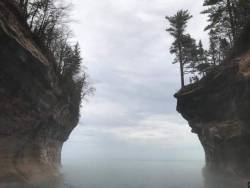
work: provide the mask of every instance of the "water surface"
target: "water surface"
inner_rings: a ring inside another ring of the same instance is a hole
[[[63,170],[66,182],[76,188],[202,188],[203,184],[202,169],[204,165],[204,161],[140,161],[124,160],[102,161],[98,160],[94,161],[88,160],[84,160],[77,164],[67,163],[64,166]]]

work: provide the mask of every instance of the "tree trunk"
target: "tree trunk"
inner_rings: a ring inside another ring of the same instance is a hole
[[[180,66],[181,78],[181,88],[183,88],[185,84],[184,81],[184,71],[183,64],[184,63],[180,62]]]
[[[184,70],[183,61],[182,57],[183,59],[182,55],[182,51],[180,42],[178,42],[179,54],[179,58],[180,68],[181,82],[181,88],[183,88],[185,84],[184,79]]]

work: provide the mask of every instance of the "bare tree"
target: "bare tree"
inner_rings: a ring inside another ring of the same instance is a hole
[[[69,15],[71,8],[71,4],[66,4],[61,0],[15,0],[19,5],[21,9],[26,20],[30,30],[33,34],[38,43],[52,54],[56,63],[56,69],[60,85],[63,91],[63,97],[65,102],[67,102],[73,114],[79,113],[79,108],[82,98],[88,93],[94,89],[89,86],[88,81],[88,77],[84,71],[82,71],[81,66],[82,61],[80,49],[79,44],[73,45],[69,42],[72,35],[71,31],[68,26],[69,21],[70,23]]]

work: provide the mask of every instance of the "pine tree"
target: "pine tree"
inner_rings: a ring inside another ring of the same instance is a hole
[[[73,60],[72,58],[73,64],[73,74],[76,75],[80,73],[81,69],[81,64],[82,60],[81,55],[81,51],[79,45],[79,43],[76,43],[73,47]]]
[[[213,29],[215,31],[217,31],[217,35],[222,35],[223,38],[227,37],[231,41],[231,45],[233,45],[234,39],[235,41],[237,31],[236,24],[235,16],[233,12],[233,5],[232,0],[205,0],[203,6],[209,7],[204,11],[201,13],[206,14],[208,14],[210,24],[204,29],[207,30]]]
[[[218,65],[220,61],[219,55],[219,51],[218,46],[219,45],[218,40],[219,40],[215,32],[213,31],[215,30],[211,30],[209,33],[209,40],[210,44],[208,54],[209,58],[209,62],[214,66]]]
[[[85,95],[93,90],[92,88],[88,88],[87,77],[85,73],[81,71],[81,67],[82,61],[80,48],[78,43],[71,47],[68,44],[64,52],[65,56],[63,59],[63,68],[60,81],[61,85],[63,89],[65,100],[68,100],[69,104],[70,110],[75,113],[79,113],[79,108],[81,100]],[[82,91],[84,87],[86,90]]]
[[[230,49],[230,45],[226,39],[224,38],[225,39],[220,39],[220,43],[219,50],[220,51],[222,60],[224,60],[227,56],[229,53]]]
[[[226,39],[230,43],[230,47],[232,47],[237,39],[239,35],[250,19],[250,1],[248,0],[205,0],[203,5],[208,8],[201,13],[203,13],[208,15],[210,24],[204,29],[207,30],[214,30],[218,36],[222,39]]]
[[[209,69],[210,65],[208,61],[207,55],[208,57],[208,55],[206,50],[204,50],[203,45],[201,39],[198,44],[198,65],[196,67],[198,74],[200,74],[204,76],[205,76]]]
[[[196,41],[197,40],[193,39],[189,34],[184,37],[183,49],[184,65],[184,71],[186,74],[190,74],[194,76],[195,75],[197,70],[196,68],[198,64],[198,51],[196,43]]]
[[[168,32],[173,36],[175,40],[172,44],[171,49],[170,47],[170,52],[175,54],[176,56],[175,61],[172,63],[177,63],[177,61],[180,65],[181,83],[181,87],[183,88],[185,83],[184,82],[184,61],[183,48],[185,41],[185,28],[186,30],[188,20],[192,18],[192,17],[187,10],[180,10],[173,16],[166,16],[166,18],[169,22],[170,23],[170,27],[166,30]]]

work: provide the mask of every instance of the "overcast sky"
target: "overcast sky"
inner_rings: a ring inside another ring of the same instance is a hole
[[[63,159],[66,161],[70,159],[132,159],[143,160],[204,159],[203,150],[199,144],[197,136],[191,133],[187,123],[175,110],[176,106],[176,101],[173,96],[180,86],[178,65],[172,65],[173,56],[169,54],[168,50],[173,40],[165,31],[167,26],[166,15],[173,15],[178,9],[189,9],[194,17],[190,20],[188,30],[194,38],[203,40],[206,47],[207,41],[207,35],[202,31],[206,24],[206,17],[201,15],[202,1],[194,0],[73,0],[74,8],[73,18],[78,21],[72,24],[76,39],[80,42],[85,65],[93,85],[96,89],[95,95],[90,97],[88,103],[84,103],[79,124],[64,147],[63,152]]]

